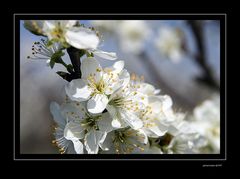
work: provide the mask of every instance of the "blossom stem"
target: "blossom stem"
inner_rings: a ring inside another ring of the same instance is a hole
[[[77,78],[81,78],[81,74],[80,65],[81,67],[80,55],[79,50],[73,47],[71,47],[67,49],[67,51],[69,55],[71,62],[73,66],[74,71]]]
[[[69,67],[70,66],[66,64],[62,59],[61,57],[59,60],[58,58],[58,63],[62,64],[67,70],[67,71],[72,74],[75,72]]]

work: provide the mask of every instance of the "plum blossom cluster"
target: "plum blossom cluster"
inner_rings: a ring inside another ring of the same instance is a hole
[[[61,71],[56,73],[68,82],[65,87],[66,97],[62,104],[51,102],[50,107],[50,111],[56,124],[54,131],[54,140],[52,141],[59,149],[60,153],[75,154],[154,154],[193,153],[198,150],[199,142],[201,136],[196,130],[192,130],[190,123],[185,120],[185,114],[176,112],[172,108],[173,102],[170,96],[161,94],[159,89],[157,89],[152,85],[145,82],[143,78],[134,74],[130,74],[124,67],[124,61],[118,60],[115,53],[102,51],[98,48],[101,38],[98,32],[93,28],[86,27],[77,21],[71,20],[67,21],[25,21],[24,24],[26,28],[34,34],[43,36],[46,39],[39,42],[35,42],[32,47],[32,55],[27,58],[33,59],[45,59],[52,69],[56,63],[62,64],[68,71]],[[104,67],[97,60],[96,56],[109,60],[117,60],[112,66]],[[67,64],[61,59],[66,51],[69,55],[72,64]]]

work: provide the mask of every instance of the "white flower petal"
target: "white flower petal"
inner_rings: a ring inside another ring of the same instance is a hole
[[[51,102],[50,107],[50,111],[53,116],[54,121],[60,126],[58,127],[64,128],[66,124],[66,120],[65,119],[62,115],[61,113],[60,106],[55,102]]]
[[[152,96],[148,97],[148,101],[150,104],[152,108],[153,112],[157,113],[161,111],[163,112],[167,112],[166,111],[171,109],[172,105],[172,98],[171,100],[170,96],[166,95],[162,96]]]
[[[108,150],[106,149],[104,149],[103,144],[106,138],[107,134],[107,132],[103,132],[103,135],[102,135],[100,140],[99,141],[98,145],[104,150]]]
[[[171,125],[168,127],[168,133],[174,136],[177,136],[180,132],[175,126]]]
[[[148,99],[149,105],[154,113],[157,113],[162,112],[162,106],[163,104],[161,99],[160,99],[156,96],[149,96]]]
[[[124,69],[124,71],[123,69],[119,76],[119,80],[121,81],[121,85],[123,88],[127,86],[127,84],[129,84],[130,79],[130,75],[127,70]]]
[[[43,30],[45,31],[52,30],[56,27],[54,22],[52,21],[44,21],[43,24]]]
[[[49,59],[47,61],[46,59],[46,64],[49,68],[50,64],[50,61],[52,60]]]
[[[124,61],[120,60],[122,61],[118,61],[113,64],[113,66],[114,72],[118,73],[122,71],[124,67]]]
[[[130,98],[137,103],[138,103],[140,109],[141,107],[142,109],[149,104],[148,97],[148,96],[142,93],[138,92],[136,92],[138,93],[134,95]]]
[[[74,147],[75,152],[78,154],[83,154],[84,153],[83,149],[83,145],[82,142],[81,142],[78,140],[72,140]]]
[[[74,26],[74,24],[75,26],[78,21],[76,20],[64,20],[62,21],[61,21],[64,27],[65,25],[66,28],[70,28]]]
[[[109,151],[109,149],[113,147],[112,137],[113,138],[114,137],[114,133],[112,132],[111,132],[107,134],[103,142],[102,141],[99,143],[99,147],[103,150],[105,151]]]
[[[114,93],[121,88],[122,89],[124,89],[129,83],[130,79],[130,75],[127,71],[127,70],[123,69],[125,70],[122,70],[122,72],[120,72],[119,76],[116,76],[115,81],[116,82],[112,82],[108,83],[108,87],[105,90],[105,94],[110,95],[108,94],[112,94]],[[103,73],[103,80],[108,81],[109,79],[109,75],[105,73],[104,75]]]
[[[111,124],[112,123],[112,119],[109,113],[103,113],[102,116],[101,120],[98,121],[97,124],[99,128],[99,130],[103,132],[107,132],[107,133],[113,130],[114,129]]]
[[[143,122],[134,114],[126,110],[121,110],[120,115],[121,113],[121,116],[129,126],[135,130],[139,129],[143,126]]]
[[[94,130],[90,130],[86,135],[85,139],[85,143],[84,143],[86,147],[86,149],[88,152],[88,154],[97,154],[99,149],[99,144],[100,140],[102,142],[101,140],[102,138],[105,134],[102,132]]]
[[[150,130],[150,128],[143,127],[143,129],[145,133],[148,137],[154,138],[158,138],[158,135],[154,133],[154,132]]]
[[[147,144],[148,142],[148,138],[145,132],[143,131],[145,130],[139,129],[138,130],[138,141],[144,144]]]
[[[106,108],[110,115],[112,119],[112,120],[111,124],[113,128],[123,128],[129,126],[122,118],[120,114],[118,109],[111,105],[107,105],[107,107]]]
[[[77,104],[72,103],[64,104],[61,106],[61,110],[62,112],[65,116],[65,118],[77,120],[81,120],[86,118],[86,112],[87,112],[84,105],[80,103],[76,105]],[[73,113],[75,115],[70,115]]]
[[[155,89],[154,91],[154,95],[156,95],[160,93],[162,91],[159,89]]]
[[[171,97],[167,95],[162,96],[160,98],[160,96],[158,97],[162,100],[163,106],[162,105],[163,109],[164,110],[168,110],[170,107],[171,109],[171,107],[173,103]]]
[[[102,94],[97,94],[91,98],[88,102],[87,104],[87,108],[89,112],[95,114],[95,113],[99,113],[103,112],[106,107],[108,103],[108,99],[106,95]]]
[[[122,126],[119,120],[115,118],[115,119],[112,120],[111,125],[115,128],[121,128]]]
[[[81,68],[82,76],[83,79],[87,79],[91,76],[95,79],[96,83],[101,79],[102,75],[103,71],[102,73],[102,68],[99,62],[94,58],[85,58],[82,62]]]
[[[116,108],[110,105],[106,105],[108,106],[106,108],[112,118],[112,120],[111,124],[113,128],[121,128],[122,126],[122,124],[119,120],[117,115],[118,115]]]
[[[162,130],[157,126],[153,126],[149,128],[150,130],[158,136],[160,137],[161,136],[165,135],[167,131],[167,127],[166,129],[162,128]]]
[[[141,83],[140,86],[141,87],[137,90],[142,93],[151,96],[149,95],[154,95],[155,90],[154,86],[147,83]]]
[[[148,146],[146,147],[144,147],[144,151],[140,151],[137,153],[144,154],[163,154],[163,153],[159,147],[155,146],[150,146],[152,147]]]
[[[119,61],[115,62],[112,66],[105,68],[106,71],[110,71],[110,72],[115,74],[119,73],[123,70],[124,66],[124,61],[120,60],[122,61]]]
[[[83,27],[77,28],[72,28],[65,33],[65,38],[67,43],[68,43],[72,46],[79,49],[96,49],[99,43],[99,38],[94,31],[91,30]]]
[[[78,122],[70,121],[66,126],[64,130],[64,137],[69,140],[76,139],[83,139],[85,135],[85,129],[81,127],[80,122]]]
[[[107,52],[99,50],[96,50],[92,51],[93,54],[104,59],[111,60],[116,60],[117,58],[117,57],[116,53],[112,52]]]
[[[43,24],[43,29],[42,30],[44,35],[47,35],[50,41],[53,37],[51,31],[56,27],[54,22],[52,21],[44,21]]]
[[[71,100],[78,101],[87,101],[85,100],[89,99],[90,95],[92,92],[91,90],[87,85],[86,81],[82,79],[76,79],[74,80],[73,80],[65,86],[65,90],[67,95],[68,95]]]

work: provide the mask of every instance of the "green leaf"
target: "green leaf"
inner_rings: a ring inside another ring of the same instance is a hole
[[[56,73],[60,76],[65,80],[68,81],[71,81],[71,74],[67,73],[68,72],[59,71],[57,72]]]
[[[52,60],[51,59],[49,64],[52,70],[53,66],[54,68],[55,63],[56,62]]]
[[[65,53],[61,51],[58,51],[54,53],[51,58],[52,59],[57,63],[61,63],[61,60],[59,60]]]
[[[70,46],[67,42],[63,41],[62,44],[64,48],[69,48]]]
[[[86,53],[87,57],[94,57],[94,55],[91,51],[90,54],[87,50]]]
[[[73,72],[73,66],[70,64],[68,64],[67,67],[67,71],[71,73]]]
[[[84,55],[86,54],[86,50],[79,50],[79,54],[80,58]]]
[[[50,60],[50,67],[53,68],[54,67],[55,63],[62,63],[62,59],[61,58],[65,53],[61,51],[56,51],[58,52],[55,52],[52,56]]]
[[[52,46],[54,43],[60,43],[61,44],[63,48],[62,49],[68,48],[71,46],[66,42],[64,37],[60,37],[62,38],[54,38],[50,40],[49,39],[46,45],[48,47]]]
[[[48,40],[46,44],[47,47],[49,47],[53,45],[54,41],[52,40]]]

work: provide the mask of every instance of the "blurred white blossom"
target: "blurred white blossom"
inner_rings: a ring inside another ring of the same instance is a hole
[[[120,41],[120,45],[123,51],[131,53],[137,54],[141,53],[144,47],[145,42],[149,37],[151,33],[151,31],[148,25],[145,21],[135,20],[124,20],[126,21],[121,21],[117,27],[117,33],[119,36]]]
[[[207,147],[206,147],[205,151],[208,150],[212,151],[215,153],[219,153],[220,151],[220,100],[218,95],[211,97],[210,99],[205,101],[194,109],[193,116],[190,117],[191,122],[190,124],[192,129],[196,130],[199,134],[205,138],[207,143],[206,142]]]
[[[105,33],[107,32],[112,33],[114,33],[116,30],[119,24],[120,20],[119,21],[115,20],[93,20],[92,19],[91,24],[99,30]]]
[[[145,42],[150,38],[151,32],[151,31],[148,25],[145,21],[141,20],[120,20],[116,21],[102,20],[95,20],[97,21],[92,21],[92,25],[96,25],[97,28],[104,30],[111,33],[116,36],[121,49],[125,52],[127,53],[140,54],[142,51],[144,47]]]
[[[166,26],[163,26],[159,28],[157,37],[156,37],[155,41],[155,45],[160,52],[162,54],[171,60],[175,63],[179,62],[184,54],[183,47],[182,49],[183,43],[183,35],[181,31],[179,29],[175,28],[171,28]]]

